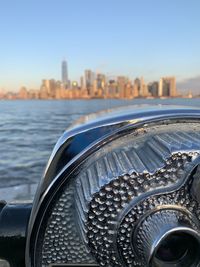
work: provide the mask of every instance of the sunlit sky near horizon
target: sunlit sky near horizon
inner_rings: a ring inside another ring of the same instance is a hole
[[[91,69],[97,72],[102,72],[110,76],[125,75],[132,79],[142,76],[148,81],[157,80],[163,76],[176,75],[178,83],[178,88],[200,90],[200,0],[103,0],[99,1],[95,0],[0,0],[0,8],[1,12],[0,19],[0,89],[17,90],[23,85],[29,88],[39,88],[42,79],[61,79],[61,61],[65,58],[68,63],[69,79],[74,80],[79,80],[85,69]]]

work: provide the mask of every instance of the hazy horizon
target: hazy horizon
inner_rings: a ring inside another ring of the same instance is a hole
[[[39,88],[42,79],[61,79],[61,61],[65,58],[68,63],[69,79],[78,81],[85,69],[91,69],[96,72],[101,72],[109,76],[125,75],[132,79],[143,76],[147,82],[156,80],[164,76],[176,76],[178,89],[184,91],[191,89],[195,93],[200,92],[200,49],[200,20],[199,16],[200,4],[198,0],[187,1],[183,0],[165,1],[154,0],[150,1],[146,0],[139,1],[129,0],[122,1],[106,0],[99,2],[88,0],[83,1],[79,0],[72,1],[58,0],[29,1],[23,0],[7,0],[0,3],[1,12],[0,23],[1,30],[0,69],[1,76],[0,83],[0,89],[17,91],[22,85],[31,88]]]

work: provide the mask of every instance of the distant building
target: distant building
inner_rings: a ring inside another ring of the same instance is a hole
[[[49,95],[50,95],[50,80],[46,79],[44,79],[43,78],[41,87],[45,92],[46,90],[46,94]]]
[[[45,99],[49,98],[50,90],[49,80],[43,79],[42,82],[40,89],[40,97],[41,99]]]
[[[62,75],[61,79],[62,77],[62,82],[65,87],[67,88],[69,87],[68,80],[68,71],[67,62],[68,61],[64,60],[62,62],[61,69]]]
[[[85,89],[84,82],[84,77],[82,75],[80,78],[80,86],[81,90],[84,90]]]
[[[109,80],[105,95],[107,98],[116,98],[118,94],[117,89],[117,84],[115,80]]]
[[[134,81],[133,88],[133,97],[136,98],[140,96],[140,81],[137,77]]]
[[[144,79],[145,78],[141,77],[140,82],[140,95],[141,97],[145,97],[149,96],[148,87],[146,83],[145,84]]]
[[[97,89],[104,89],[106,81],[106,78],[104,74],[98,73],[96,77],[97,83]]]
[[[159,82],[155,81],[153,82],[148,84],[148,90],[150,95],[154,97],[158,97],[159,91]]]
[[[18,95],[18,98],[23,99],[28,99],[28,92],[26,88],[27,87],[21,87]]]
[[[53,79],[47,80],[49,79],[43,79],[42,82],[42,84],[40,88],[40,91],[42,98],[55,98],[56,96],[56,89],[60,87],[61,87],[61,83],[59,81],[57,82]]]
[[[4,98],[5,94],[4,90],[2,89],[0,89],[0,99]]]
[[[125,86],[124,97],[125,98],[129,99],[133,98],[132,89],[132,85],[130,81],[128,81]]]
[[[177,96],[176,85],[176,81],[175,77],[171,76],[173,77],[164,77],[160,79],[159,86],[159,94],[160,98],[161,96],[170,97],[175,97]]]
[[[102,98],[104,98],[105,92],[106,80],[106,76],[104,74],[98,73],[96,75],[96,79],[94,79],[93,84],[93,97]]]
[[[121,98],[124,98],[125,96],[125,91],[127,80],[128,79],[124,76],[118,76],[117,79],[118,92],[118,96]]]
[[[93,86],[94,82],[94,78],[95,78],[94,72],[93,72],[90,70],[85,70],[85,85],[88,92],[88,95],[92,97],[94,96]]]
[[[50,80],[49,81],[50,97],[52,98],[55,98],[56,94],[57,83],[56,82],[54,79],[52,79]]]
[[[170,96],[172,97],[176,97],[177,95],[176,82],[176,78],[174,77],[169,77],[171,78],[167,78],[169,79],[170,87]]]
[[[31,99],[39,99],[39,90],[31,89],[28,91],[28,98]]]
[[[158,96],[161,97],[163,96],[163,79],[161,78],[159,82]]]

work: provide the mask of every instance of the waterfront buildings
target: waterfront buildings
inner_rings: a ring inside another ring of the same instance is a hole
[[[81,76],[79,84],[76,80],[67,84],[62,81],[57,81],[54,79],[43,79],[39,90],[29,90],[24,87],[20,89],[18,94],[15,95],[15,98],[24,99],[28,99],[32,98],[37,99],[77,99],[104,98],[102,99],[111,98],[124,99],[162,97],[177,97],[176,82],[175,77],[164,77],[157,81],[146,83],[143,77],[132,80],[125,76],[118,76],[114,79],[108,79],[105,74],[99,73],[95,74],[93,71],[88,69],[84,71],[84,76]]]
[[[43,79],[40,86],[39,90],[29,90],[23,86],[18,93],[14,94],[10,93],[6,95],[10,98],[29,99],[72,99],[81,98],[85,99],[96,98],[107,98],[130,99],[136,98],[169,97],[177,97],[176,78],[172,76],[163,77],[158,81],[154,81],[147,83],[143,77],[133,79],[133,80],[128,77],[121,75],[114,77],[110,79],[105,74],[100,72],[96,73],[90,69],[86,69],[83,74],[80,78],[80,83],[77,81],[70,82],[68,75],[68,70],[67,61],[63,60],[61,64],[61,80],[49,79]],[[7,96],[0,94],[2,99]]]

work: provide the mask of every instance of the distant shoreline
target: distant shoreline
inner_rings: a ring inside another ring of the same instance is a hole
[[[165,100],[170,99],[168,100],[177,99],[199,99],[200,97],[200,96],[194,96],[192,97],[156,97],[136,98],[62,98],[58,99],[54,98],[43,98],[45,99],[37,98],[39,99],[33,98],[29,98],[25,99],[21,98],[0,98],[0,101],[19,101],[27,101],[31,100],[38,101],[73,101],[82,100],[86,101],[103,100],[101,101],[116,100],[123,101],[123,100],[127,101],[140,100]]]

